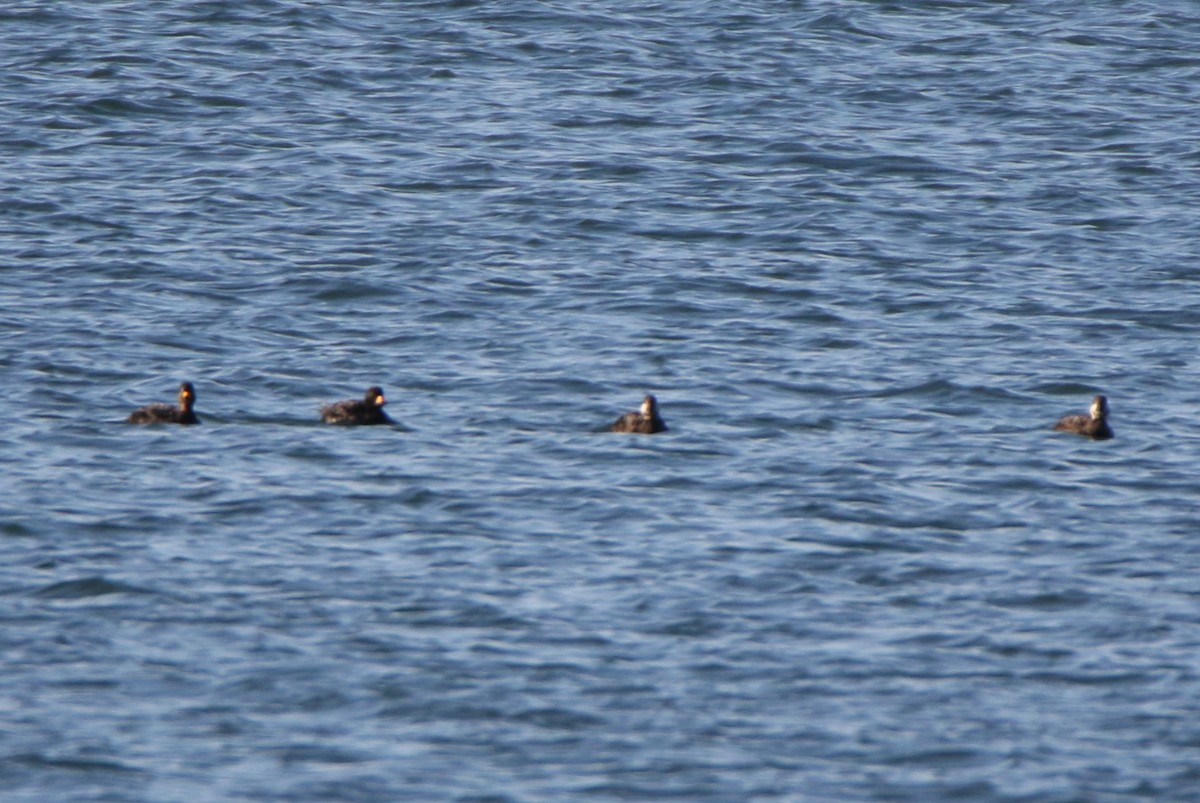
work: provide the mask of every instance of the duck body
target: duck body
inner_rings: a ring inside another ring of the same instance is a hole
[[[373,386],[366,391],[363,399],[359,400],[349,399],[330,404],[321,408],[321,419],[323,423],[346,425],[371,425],[390,424],[394,422],[384,413],[382,408],[387,403],[382,389],[377,386]]]
[[[659,414],[655,397],[648,394],[644,399],[640,409],[636,411],[631,411],[618,418],[611,426],[612,432],[625,433],[650,434],[663,432],[669,429]]]
[[[194,411],[196,395],[193,385],[189,382],[183,382],[179,389],[177,406],[161,403],[152,404],[134,410],[127,418],[127,423],[142,424],[170,423],[185,425],[199,424],[200,422]]]
[[[1055,424],[1054,430],[1070,432],[1091,438],[1095,440],[1111,439],[1114,435],[1107,422],[1109,410],[1106,397],[1098,394],[1094,398],[1088,414],[1069,415],[1062,418]]]

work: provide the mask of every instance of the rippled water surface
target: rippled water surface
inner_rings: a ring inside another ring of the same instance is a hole
[[[0,414],[0,781],[10,801],[474,801],[637,800],[1092,801],[1200,799],[1200,441],[1195,432],[1200,305],[1200,10],[1192,3],[1007,4],[990,2],[342,3],[254,2],[8,4],[0,53]],[[316,409],[377,383],[387,391],[394,428],[325,428]],[[182,379],[196,383],[202,426],[141,428],[122,423],[136,405],[170,399]],[[1117,438],[1097,443],[1049,428],[1105,392]],[[652,437],[612,435],[605,427],[653,391],[672,430]]]

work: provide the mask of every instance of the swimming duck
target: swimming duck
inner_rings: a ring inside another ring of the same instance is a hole
[[[184,382],[179,386],[177,406],[161,403],[156,403],[142,407],[132,412],[127,418],[127,422],[138,424],[171,423],[186,425],[196,424],[200,422],[193,409],[197,395],[191,382]]]
[[[644,397],[640,410],[628,412],[616,420],[611,427],[612,432],[649,434],[662,432],[668,429],[664,421],[659,415],[656,398],[649,394]]]
[[[1068,415],[1059,420],[1054,426],[1055,430],[1071,432],[1089,437],[1096,440],[1108,439],[1113,437],[1113,433],[1107,422],[1107,418],[1109,411],[1107,400],[1104,395],[1096,395],[1093,400],[1088,414]]]
[[[377,386],[372,386],[366,392],[362,400],[345,400],[324,406],[321,410],[321,419],[324,423],[333,424],[360,425],[389,424],[393,423],[382,409],[386,402],[383,390]]]

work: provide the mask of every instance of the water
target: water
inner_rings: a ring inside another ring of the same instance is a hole
[[[14,801],[433,800],[1191,801],[1200,796],[1197,402],[1200,15],[1192,3],[1103,2],[1081,7],[984,3],[341,3],[25,3],[2,11],[0,279],[0,550],[0,783]],[[386,389],[396,429],[319,426],[320,403],[360,395],[370,383]],[[133,406],[170,399],[183,378],[197,384],[199,428],[131,428],[121,422]],[[1110,396],[1116,439],[1100,444],[1049,430],[1100,391]],[[603,430],[653,391],[672,432],[639,439]]]

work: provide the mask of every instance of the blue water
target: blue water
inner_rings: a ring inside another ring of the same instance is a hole
[[[1200,9],[1193,3],[1004,4],[991,2],[341,3],[253,2],[9,4],[0,14],[0,655],[0,783],[5,801],[613,801],[1192,801],[1200,799],[1200,442],[1196,434],[1200,329]],[[325,428],[316,410],[378,383],[396,428]],[[202,426],[139,428],[122,423],[134,406],[172,399],[180,380],[195,382]],[[1095,392],[1109,395],[1115,439],[1101,443],[1050,430],[1060,415],[1084,412]],[[653,391],[672,431],[651,437],[613,435],[605,427]]]

